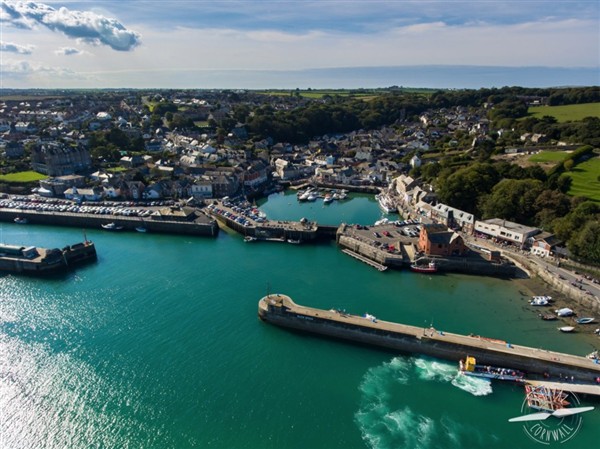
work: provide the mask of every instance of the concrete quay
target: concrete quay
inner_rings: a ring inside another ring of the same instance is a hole
[[[52,212],[29,210],[20,210],[0,208],[0,221],[13,222],[18,217],[27,219],[27,223],[47,225],[79,227],[85,229],[102,229],[102,224],[114,223],[123,227],[123,230],[134,231],[138,227],[145,227],[147,232],[204,236],[216,236],[218,232],[218,227],[215,221],[203,214],[200,210],[196,210],[190,215],[182,216],[175,213],[163,215],[144,217],[132,217],[117,215],[101,215],[67,212]]]
[[[495,263],[485,259],[482,255],[474,251],[467,256],[459,257],[419,256],[417,249],[418,237],[414,235],[417,231],[418,224],[411,224],[400,226],[391,223],[385,224],[368,226],[340,225],[336,237],[338,245],[374,262],[392,268],[407,268],[414,262],[423,258],[424,263],[434,260],[439,271],[495,276],[512,277],[516,274],[516,265],[508,263]]]
[[[253,237],[259,240],[279,242],[296,242],[298,243],[314,241],[325,236],[328,231],[331,235],[331,230],[318,225],[316,222],[306,221],[282,221],[270,220],[260,217],[252,218],[249,213],[240,212],[241,209],[236,206],[227,206],[220,202],[215,201],[203,210],[209,216],[213,218],[219,223],[245,236]]]
[[[258,305],[258,315],[261,320],[282,327],[394,350],[404,353],[421,354],[457,362],[467,356],[474,356],[479,364],[491,365],[524,371],[530,375],[542,376],[550,380],[569,378],[574,382],[593,386],[592,391],[600,396],[600,386],[595,381],[600,375],[600,364],[591,359],[584,357],[513,344],[506,341],[474,335],[461,335],[429,328],[419,327],[379,320],[371,316],[362,317],[335,310],[324,310],[298,305],[288,295],[272,294],[262,298]]]

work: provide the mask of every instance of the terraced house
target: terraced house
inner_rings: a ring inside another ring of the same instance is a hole
[[[45,142],[38,145],[32,149],[31,160],[33,170],[51,176],[61,176],[84,172],[90,169],[92,165],[91,157],[88,150],[80,145],[69,145],[59,142]]]

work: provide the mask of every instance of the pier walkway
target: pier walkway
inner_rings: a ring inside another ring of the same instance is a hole
[[[388,267],[384,265],[378,263],[359,254],[355,252],[348,249],[343,249],[342,252],[356,259],[361,261],[374,268],[375,268],[380,271],[384,271],[388,269]]]
[[[600,385],[583,384],[567,382],[551,382],[545,381],[527,380],[526,383],[535,386],[542,386],[554,390],[559,390],[568,391],[574,393],[591,395],[600,396]]]
[[[600,363],[584,357],[513,344],[502,340],[473,335],[463,335],[437,330],[432,327],[419,327],[380,320],[370,315],[363,317],[346,313],[338,310],[325,310],[297,305],[289,296],[272,294],[261,299],[259,303],[259,316],[264,320],[278,325],[393,349],[405,352],[422,354],[457,361],[469,355],[476,357],[479,363],[509,367],[540,375],[548,375],[553,380],[568,378],[580,383],[593,384],[600,375]]]

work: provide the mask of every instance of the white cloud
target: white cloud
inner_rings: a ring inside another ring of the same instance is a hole
[[[115,50],[122,51],[127,51],[131,50],[140,44],[140,34],[127,28],[116,20],[92,12],[72,10],[62,7],[57,10],[45,4],[32,2],[21,2],[3,1],[1,5],[0,21],[22,29],[32,29],[40,25],[44,26],[53,31],[58,31],[72,38],[76,38],[93,45],[105,45]]]
[[[28,32],[27,42],[34,45],[38,71],[18,85],[35,87],[51,85],[76,87],[207,86],[208,72],[216,73],[217,87],[228,71],[236,71],[246,86],[254,81],[249,78],[247,84],[242,71],[248,71],[247,76],[265,79],[265,73],[280,71],[300,71],[313,68],[412,66],[421,65],[458,65],[521,67],[600,67],[600,43],[597,38],[599,24],[593,19],[554,19],[544,16],[538,20],[507,24],[477,20],[459,24],[439,19],[393,27],[373,27],[368,34],[359,30],[317,29],[301,31],[292,27],[285,31],[268,28],[254,29],[227,27],[218,28],[142,25],[136,25],[136,30],[143,34],[145,43],[131,52],[115,52],[108,44],[94,48],[92,57],[63,57],[67,55],[90,54],[82,45],[67,46],[62,35],[34,22],[27,25],[34,27]],[[21,42],[24,33],[22,28],[4,27],[3,39],[8,42]],[[64,67],[66,80],[61,80],[57,66]],[[111,14],[95,10],[98,16]],[[37,15],[47,17],[45,9]]]
[[[57,50],[54,53],[58,55],[68,56],[75,55],[80,55],[84,54],[84,52],[76,48],[70,47],[62,47]]]
[[[17,44],[10,42],[0,42],[0,51],[20,54],[27,55],[31,54],[35,46],[31,45],[23,45]]]
[[[8,60],[2,62],[0,65],[0,70],[2,73],[3,77],[14,79],[32,78],[43,79],[50,79],[52,78],[61,80],[66,79],[85,79],[87,77],[70,69],[62,67],[47,66],[37,63],[31,63],[27,61],[19,60]]]
[[[414,65],[456,65],[596,67],[600,66],[599,44],[596,38],[598,26],[594,20],[572,20],[548,21],[510,25],[479,23],[466,26],[449,25],[442,22],[434,22],[382,30],[378,33],[319,32],[291,33],[253,30],[176,28],[167,32],[145,31],[145,46],[129,56],[122,66],[113,58],[112,65],[116,70],[143,66],[149,69],[280,70],[291,70],[312,68]]]

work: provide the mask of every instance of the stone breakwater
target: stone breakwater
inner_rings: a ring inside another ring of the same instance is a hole
[[[155,217],[151,216],[146,218],[111,215],[94,215],[82,213],[34,211],[23,211],[11,209],[0,209],[0,221],[13,222],[17,217],[26,219],[28,223],[36,224],[62,226],[69,226],[87,229],[101,229],[103,224],[114,223],[126,230],[134,231],[138,227],[143,226],[148,232],[204,236],[216,236],[219,230],[216,221],[208,217],[198,209],[182,218],[176,215]]]
[[[503,340],[488,338],[477,335],[463,335],[437,330],[432,327],[419,327],[380,320],[371,315],[359,316],[336,310],[324,310],[298,305],[290,297],[280,294],[271,294],[262,298],[258,305],[258,315],[261,320],[278,326],[390,349],[406,353],[419,354],[458,362],[468,356],[474,356],[480,364],[508,367],[548,379],[562,379],[566,377],[576,382],[592,386],[596,394],[600,395],[600,388],[597,384],[597,379],[600,375],[600,364],[589,358],[508,343]]]

